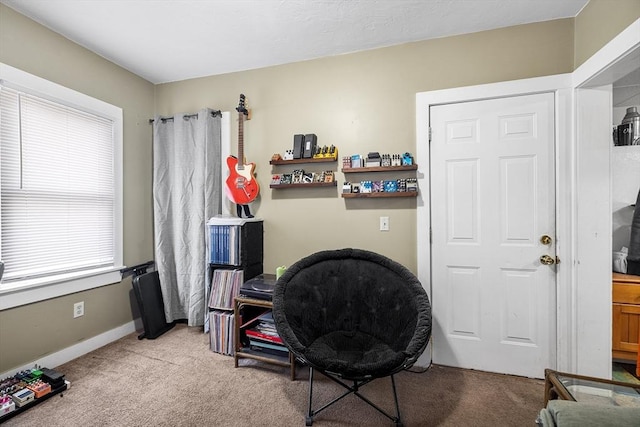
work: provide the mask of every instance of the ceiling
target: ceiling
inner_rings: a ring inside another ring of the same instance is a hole
[[[232,0],[0,0],[5,5],[153,83],[161,83],[246,70],[424,40],[523,24],[576,16],[589,0]]]

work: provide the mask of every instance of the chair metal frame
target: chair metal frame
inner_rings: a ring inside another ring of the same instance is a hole
[[[313,423],[313,417],[325,409],[349,395],[353,394],[368,404],[380,413],[395,423],[399,427],[403,426],[400,413],[395,383],[394,374],[390,374],[392,385],[396,414],[394,417],[359,392],[361,387],[371,382],[376,378],[372,377],[363,379],[353,379],[353,387],[342,381],[334,374],[320,370],[319,372],[336,383],[347,389],[343,394],[315,410],[312,409],[313,393],[313,378],[314,369],[311,365],[309,368],[309,397],[308,414],[306,418],[306,426],[311,426]]]

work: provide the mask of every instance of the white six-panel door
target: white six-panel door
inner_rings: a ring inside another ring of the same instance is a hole
[[[437,364],[542,378],[544,369],[555,365],[555,265],[544,265],[540,257],[547,254],[555,262],[554,95],[549,93],[436,106],[430,108],[431,138],[432,299],[433,307],[433,362]],[[540,242],[543,235],[551,236],[551,243]]]

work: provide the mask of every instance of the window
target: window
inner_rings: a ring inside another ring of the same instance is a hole
[[[5,272],[0,288],[3,302],[11,295],[13,306],[120,281],[118,270],[122,268],[121,207],[121,110],[81,94],[12,69],[18,78],[25,76],[38,83],[37,89],[4,79],[0,80],[0,258],[5,262]],[[31,297],[15,294],[26,290],[31,290]],[[0,309],[6,308],[5,303],[0,303]]]

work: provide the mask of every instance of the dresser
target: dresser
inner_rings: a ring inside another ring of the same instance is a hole
[[[640,328],[640,276],[613,273],[612,279],[613,297],[612,321],[613,325],[612,336],[612,355],[614,359],[620,359],[632,361],[637,363],[637,370],[640,371],[639,354]]]

